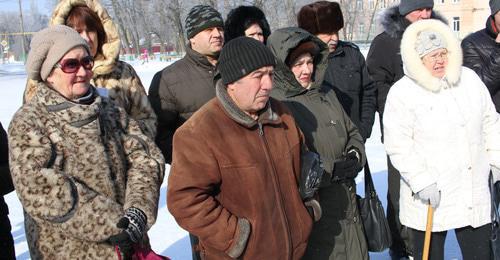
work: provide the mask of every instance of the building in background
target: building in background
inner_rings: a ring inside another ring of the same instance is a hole
[[[383,31],[379,21],[380,14],[387,8],[399,4],[400,0],[336,0],[341,6],[344,16],[345,26],[340,32],[342,39],[359,43],[364,43],[369,42],[378,34]],[[448,21],[449,25],[461,40],[469,34],[485,27],[486,20],[490,13],[488,0],[435,0],[434,10],[439,11]]]

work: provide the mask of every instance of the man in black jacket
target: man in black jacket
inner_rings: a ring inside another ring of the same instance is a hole
[[[462,42],[463,56],[464,66],[469,67],[477,73],[489,90],[497,111],[500,112],[500,33],[500,0],[490,0],[491,15],[487,18],[485,30],[483,29],[467,36]]]
[[[9,214],[8,207],[4,200],[3,196],[15,190],[14,188],[10,173],[9,167],[8,156],[8,150],[7,135],[0,122],[0,259],[7,260],[15,260],[14,242],[11,233],[11,227],[8,215]]]
[[[190,10],[185,21],[185,29],[189,42],[186,48],[186,55],[178,61],[156,73],[152,80],[149,90],[149,99],[158,119],[156,143],[164,155],[166,163],[172,163],[172,142],[175,131],[203,105],[215,96],[215,87],[214,82],[215,66],[224,43],[223,20],[221,14],[211,6],[205,5],[197,5]],[[190,235],[193,259],[200,259],[198,247],[198,239],[194,236]]]
[[[298,14],[298,26],[315,35],[328,45],[330,53],[328,59],[328,67],[325,73],[325,78],[323,83],[331,87],[335,92],[339,101],[346,112],[358,128],[364,140],[370,137],[375,115],[376,103],[375,88],[373,83],[369,77],[364,58],[358,47],[352,43],[339,40],[338,31],[343,28],[344,24],[342,12],[340,6],[337,2],[322,1],[318,1],[302,7]]]
[[[152,80],[149,90],[149,99],[158,119],[156,142],[164,155],[166,163],[171,163],[172,149],[172,141],[175,130],[179,127],[195,112],[204,104],[215,96],[215,89],[213,81],[217,59],[224,43],[223,22],[221,14],[213,8],[207,5],[197,5],[192,8],[185,19],[185,29],[189,42],[186,48],[186,55],[171,65],[156,73]]]
[[[434,4],[434,0],[401,0],[400,5],[388,8],[381,17],[381,21],[384,31],[375,37],[371,44],[367,59],[367,67],[371,78],[375,83],[377,94],[377,109],[379,116],[381,129],[383,129],[382,122],[383,114],[386,98],[390,88],[393,84],[404,76],[403,65],[400,52],[400,46],[403,33],[410,24],[419,20],[432,18],[446,21],[440,16],[432,10]],[[390,250],[391,259],[407,259],[411,253],[409,233],[406,227],[402,226],[399,220],[399,208],[400,174],[393,166],[388,157],[388,191],[387,198],[388,202],[387,213],[387,217],[393,240]]]

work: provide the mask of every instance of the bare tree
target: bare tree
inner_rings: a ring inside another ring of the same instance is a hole
[[[186,39],[182,22],[181,15],[183,9],[182,8],[180,4],[179,0],[171,0],[169,5],[168,6],[169,13],[168,17],[169,19],[172,23],[174,30],[174,31],[177,35],[176,50],[179,52],[185,52],[185,49]]]

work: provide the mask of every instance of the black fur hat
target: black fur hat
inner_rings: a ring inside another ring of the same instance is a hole
[[[298,23],[298,27],[302,28],[312,34],[316,35],[322,33],[330,33],[338,31],[344,27],[344,21],[340,5],[336,2],[322,1],[318,1],[311,4],[306,5],[301,8],[297,16]]]
[[[224,33],[224,37],[226,43],[233,39],[244,35],[245,30],[253,24],[256,23],[260,26],[263,32],[264,40],[264,45],[267,41],[267,39],[271,32],[270,27],[264,13],[258,7],[252,6],[239,6],[229,12],[225,22]]]

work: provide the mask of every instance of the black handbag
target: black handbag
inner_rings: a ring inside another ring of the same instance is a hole
[[[385,215],[385,211],[381,203],[375,190],[368,163],[364,166],[365,198],[358,197],[358,204],[363,225],[369,251],[374,252],[380,252],[390,247],[392,243],[392,239],[388,223]]]
[[[493,183],[493,177],[490,171],[489,180],[489,184],[491,199],[491,216],[492,220],[491,225],[492,230],[490,240],[492,255],[491,259],[500,260],[500,229],[499,227],[500,223],[500,219],[498,211],[498,201],[497,199],[500,193],[499,188],[500,183],[497,184]]]

